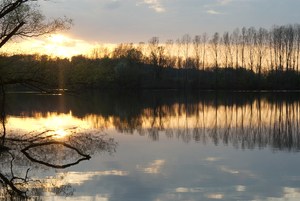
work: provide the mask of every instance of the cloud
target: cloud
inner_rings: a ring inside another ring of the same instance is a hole
[[[207,8],[211,8],[220,7],[218,8],[222,7],[227,6],[235,1],[238,1],[236,0],[215,0],[217,1],[213,1],[208,4],[205,4],[204,7]]]
[[[218,3],[218,5],[226,5],[232,2],[234,0],[219,0]]]
[[[111,10],[113,10],[119,8],[121,6],[121,2],[117,0],[112,0],[110,1],[104,5],[104,8]]]
[[[166,10],[163,6],[159,0],[144,0],[144,1],[137,4],[137,5],[144,4],[148,5],[149,7],[150,8],[154,10],[156,11],[154,12],[161,13],[166,11]]]
[[[219,15],[223,14],[223,13],[216,11],[212,9],[208,10],[205,12],[212,15]]]

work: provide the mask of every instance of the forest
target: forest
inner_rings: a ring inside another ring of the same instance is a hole
[[[217,32],[211,35],[205,33],[193,36],[186,34],[175,40],[168,40],[160,43],[159,37],[152,37],[147,43],[141,42],[137,44],[130,43],[117,45],[112,49],[103,46],[95,48],[90,55],[80,55],[69,58],[61,58],[44,55],[8,55],[3,53],[0,57],[0,70],[4,84],[13,84],[15,89],[21,89],[21,85],[34,88],[45,87],[53,89],[115,88],[144,89],[190,89],[213,90],[300,90],[299,62],[300,58],[300,24],[275,26],[269,29],[261,28],[245,27],[221,34]]]

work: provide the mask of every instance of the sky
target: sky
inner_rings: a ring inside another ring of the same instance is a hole
[[[231,31],[237,27],[250,26],[270,28],[274,24],[278,25],[300,23],[300,0],[51,0],[42,3],[42,9],[45,15],[51,17],[67,16],[74,20],[74,27],[68,32],[74,37],[91,42],[111,43],[132,42],[147,42],[152,36],[158,36],[162,40],[171,39],[175,39],[187,33],[193,35],[205,32],[210,33],[227,31]]]
[[[66,16],[73,19],[74,24],[71,29],[63,33],[64,39],[57,41],[56,39],[48,38],[39,39],[37,42],[29,42],[36,45],[30,49],[43,45],[43,51],[50,52],[68,52],[74,54],[92,47],[99,44],[110,44],[148,42],[150,38],[155,36],[159,38],[161,42],[171,39],[175,40],[181,37],[185,34],[189,34],[192,36],[206,32],[211,35],[215,32],[233,31],[236,28],[249,27],[253,26],[258,27],[270,28],[274,25],[279,25],[300,23],[300,13],[298,10],[300,6],[300,0],[50,0],[38,2],[43,13],[48,19]],[[61,46],[69,48],[69,50],[58,50]],[[44,47],[51,44],[55,47]]]

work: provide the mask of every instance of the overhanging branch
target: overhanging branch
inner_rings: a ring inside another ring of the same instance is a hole
[[[5,37],[0,43],[0,48],[8,42],[17,32],[25,23],[26,22],[21,22]]]

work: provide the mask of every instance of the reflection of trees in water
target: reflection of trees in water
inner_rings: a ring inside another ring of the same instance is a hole
[[[219,143],[232,144],[237,147],[248,148],[270,146],[277,149],[283,149],[292,150],[299,149],[298,143],[299,119],[299,93],[242,93],[228,92],[224,93],[214,92],[195,92],[191,93],[184,91],[139,91],[135,92],[119,91],[115,92],[113,91],[87,94],[81,98],[69,96],[61,97],[49,97],[28,95],[19,97],[11,94],[9,103],[15,106],[10,108],[9,114],[18,116],[23,114],[34,116],[36,110],[42,114],[46,114],[50,111],[57,112],[57,108],[63,108],[62,113],[71,111],[74,116],[81,118],[92,123],[97,128],[101,128],[115,127],[118,131],[126,133],[132,133],[137,132],[141,135],[148,135],[154,140],[158,140],[161,132],[170,138],[178,137],[186,142],[193,140],[204,143],[211,139],[215,144]],[[64,107],[60,107],[62,101]]]
[[[228,144],[232,144],[236,147],[246,148],[263,147],[270,146],[276,149],[285,150],[300,150],[299,124],[300,120],[299,106],[300,102],[296,101],[291,102],[267,100],[263,98],[258,98],[250,102],[244,104],[240,104],[234,101],[224,101],[220,103],[217,97],[211,102],[200,101],[196,103],[177,103],[170,105],[157,105],[144,109],[141,114],[133,117],[121,120],[116,116],[117,120],[113,122],[115,127],[121,132],[132,133],[135,131],[142,135],[148,134],[151,139],[158,140],[160,133],[164,133],[168,138],[179,138],[186,142],[193,140],[205,143],[208,139],[212,140],[215,144],[221,143]]]
[[[47,131],[40,133],[35,132],[24,134],[26,135],[8,133],[3,146],[9,149],[0,151],[0,200],[4,198],[10,200],[31,198],[37,200],[46,193],[58,195],[68,196],[72,195],[74,190],[70,184],[66,181],[62,182],[64,180],[64,176],[54,177],[50,178],[39,171],[50,170],[50,168],[63,169],[75,165],[84,160],[89,160],[94,152],[107,152],[111,153],[115,151],[116,147],[114,140],[102,134],[96,133],[80,133],[74,130],[68,130],[73,133],[67,137],[58,139],[54,137],[52,131]]]

